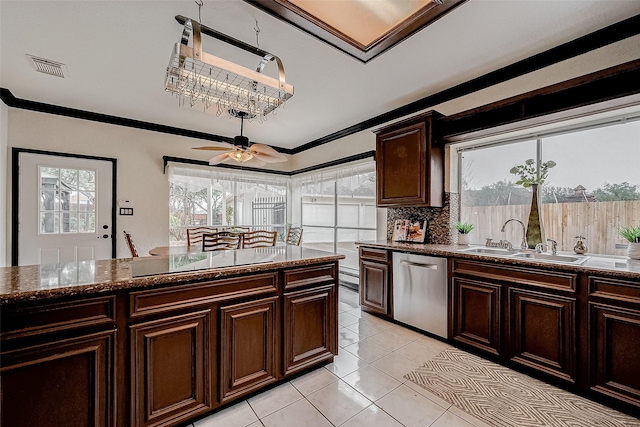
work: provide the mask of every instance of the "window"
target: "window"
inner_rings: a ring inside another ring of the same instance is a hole
[[[473,223],[476,227],[471,234],[471,243],[485,244],[484,238],[507,239],[517,247],[522,238],[522,231],[514,222],[501,234],[500,229],[508,218],[517,218],[526,223],[529,214],[531,195],[530,190],[515,184],[517,177],[509,173],[510,168],[531,159],[542,162],[553,160],[556,164],[539,190],[542,201],[542,221],[546,237],[557,241],[559,250],[571,251],[577,236],[585,236],[589,253],[623,255],[625,241],[617,234],[620,226],[640,224],[640,175],[637,164],[640,154],[640,121],[617,120],[612,123],[550,134],[536,139],[513,141],[469,149],[459,148],[461,163],[461,220]]]
[[[357,284],[359,268],[356,241],[376,240],[377,215],[386,211],[376,209],[375,161],[364,164],[344,166],[338,169],[320,171],[291,178],[274,175],[239,172],[222,172],[204,167],[185,166],[178,164],[169,164],[170,210],[170,244],[175,245],[186,244],[186,228],[203,225],[219,226],[245,226],[276,230],[279,234],[279,240],[284,240],[286,225],[303,226],[302,246],[344,254],[347,258],[340,262],[340,281]]]
[[[375,163],[369,162],[362,165],[345,167],[338,169],[309,174],[293,179],[294,218],[299,218],[304,230],[303,239],[304,246],[343,254],[347,257],[340,262],[340,278],[341,282],[357,283],[359,270],[358,255],[355,241],[376,240],[376,198]],[[295,210],[295,203],[299,203],[299,207]]]
[[[95,232],[95,205],[96,171],[92,170],[64,169],[40,166],[39,171],[40,196],[39,213],[41,234],[91,233]]]
[[[198,226],[234,226],[254,227],[279,231],[280,240],[283,240],[286,226],[287,194],[288,179],[266,174],[221,172],[203,168],[169,165],[170,244],[184,244],[186,240],[186,228]]]

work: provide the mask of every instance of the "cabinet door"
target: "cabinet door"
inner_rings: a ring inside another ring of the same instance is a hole
[[[615,307],[596,303],[589,303],[590,339],[589,347],[591,368],[590,377],[591,388],[597,392],[631,404],[640,407],[640,365],[638,361],[638,343],[640,343],[640,311]]]
[[[16,427],[48,427],[82,427],[115,426],[114,350],[115,330],[76,338],[52,342],[28,348],[3,353],[1,357],[2,365],[0,369],[1,399],[0,425]]]
[[[388,264],[384,264],[362,260],[360,262],[360,287],[359,291],[360,305],[367,311],[375,312],[387,315],[389,312],[389,268]]]
[[[426,190],[427,182],[427,173],[426,126],[425,121],[386,133],[377,135],[376,156],[377,172],[376,176],[377,182],[377,206],[425,205],[428,203]]]
[[[330,361],[337,352],[337,323],[335,285],[327,286],[284,294],[284,374],[288,375],[324,360]]]
[[[509,310],[510,328],[511,334],[510,341],[512,349],[511,361],[521,364],[554,376],[571,383],[575,383],[576,377],[575,361],[577,352],[576,343],[575,309],[576,303],[575,298],[564,297],[514,288],[510,288]]]
[[[220,389],[221,403],[250,392],[277,380],[277,324],[277,296],[254,301],[227,306],[220,309],[221,315],[220,338],[221,342]]]
[[[493,354],[498,355],[501,351],[501,331],[500,317],[501,285],[494,284],[459,278],[453,278],[454,298],[453,315],[454,319],[453,339]]]
[[[211,310],[208,309],[184,315],[161,319],[131,326],[131,426],[151,426],[178,423],[212,408],[212,378],[210,353],[212,349],[211,328]]]

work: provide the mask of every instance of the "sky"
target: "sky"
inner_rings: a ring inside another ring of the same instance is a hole
[[[558,165],[551,169],[545,184],[560,187],[575,187],[582,185],[590,192],[606,183],[613,184],[627,182],[640,186],[640,120],[626,123],[543,138],[542,161],[553,160]],[[517,176],[508,172],[512,167],[536,156],[536,144],[534,140],[477,150],[463,153],[463,177],[468,177],[472,188],[477,189],[501,180],[516,182]]]

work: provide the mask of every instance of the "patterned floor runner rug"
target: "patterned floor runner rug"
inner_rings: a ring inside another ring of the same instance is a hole
[[[574,427],[623,427],[640,426],[640,420],[502,366],[457,349],[447,349],[421,367],[405,375],[407,379],[492,426],[515,427],[569,426]]]

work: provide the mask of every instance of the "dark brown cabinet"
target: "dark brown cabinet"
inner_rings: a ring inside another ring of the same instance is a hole
[[[8,304],[0,309],[0,379],[1,397],[0,426],[82,427],[151,427],[185,425],[195,418],[291,375],[333,359],[337,352],[337,260],[225,277],[131,289],[120,289],[113,294]]]
[[[131,377],[132,401],[131,426],[149,426],[162,425],[182,421],[211,409],[213,405],[211,393],[212,385],[210,353],[212,349],[211,318],[211,310],[207,309],[184,315],[164,318],[136,325],[131,327],[132,369]]]
[[[578,332],[576,319],[577,309],[577,274],[518,266],[510,266],[478,261],[453,259],[451,269],[452,275],[451,284],[453,296],[452,313],[452,335],[455,340],[511,362],[573,384],[577,377],[576,365]]]
[[[376,130],[376,162],[377,206],[382,207],[405,206],[425,206],[442,207],[444,202],[444,146],[437,142],[434,133],[434,120],[441,114],[432,111],[415,117],[395,123],[389,126]]]
[[[278,377],[277,370],[277,338],[276,330],[279,323],[277,317],[277,304],[278,300],[275,296],[254,301],[222,307],[220,310],[221,314],[220,336],[221,340],[220,387],[220,397],[222,403],[250,392],[276,381]]]
[[[322,287],[285,293],[284,298],[284,318],[283,322],[284,330],[283,338],[284,342],[284,374],[288,375],[301,370],[321,361],[331,359],[337,351],[335,323],[331,320],[335,315],[332,302],[336,299],[334,284]]]
[[[589,294],[589,302],[588,311],[590,331],[589,336],[589,348],[590,362],[589,383],[591,390],[600,395],[640,407],[640,365],[638,361],[638,343],[640,343],[640,283],[605,277],[593,276],[588,278]]]
[[[116,389],[115,366],[117,333],[115,329],[115,296],[109,295],[96,298],[80,298],[72,301],[27,303],[5,306],[0,311],[2,317],[0,379],[1,396],[0,426],[56,426],[104,427],[116,425]]]
[[[0,425],[19,427],[41,426],[62,427],[60,426],[81,427],[114,426],[114,384],[113,371],[115,331],[111,331],[74,338],[48,342],[44,344],[7,352],[2,354],[2,366],[0,370],[2,381],[2,407]]]
[[[512,361],[549,374],[569,382],[574,382],[576,377],[575,365],[576,357],[576,298],[561,296],[515,288],[509,288],[509,321],[511,326],[510,337],[512,351],[510,355]]]
[[[379,249],[364,247],[360,247],[359,252],[360,264],[359,287],[359,294],[360,304],[363,310],[388,316],[392,316],[391,303],[391,276],[390,255],[389,251]]]
[[[495,355],[500,354],[501,350],[501,290],[502,286],[463,278],[453,278],[453,310],[454,314],[453,325],[453,339]]]

